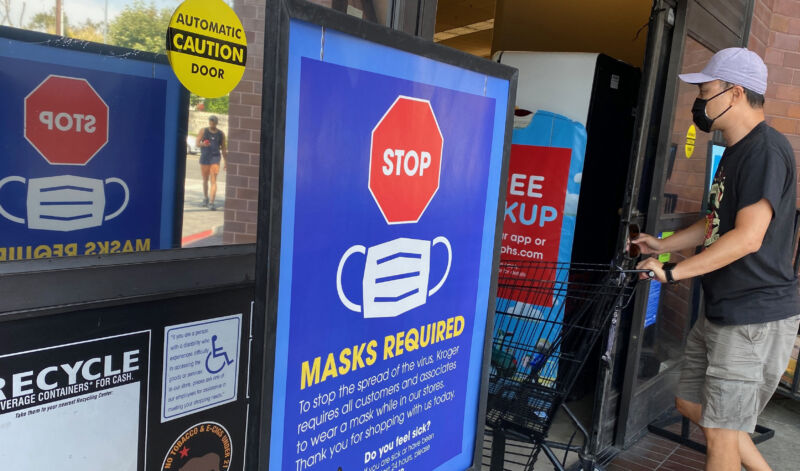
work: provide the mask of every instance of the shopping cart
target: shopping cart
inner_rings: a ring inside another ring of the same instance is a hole
[[[500,263],[487,409],[487,424],[492,433],[491,471],[504,470],[506,437],[531,444],[526,459],[518,463],[528,470],[532,469],[540,452],[544,452],[556,470],[564,471],[564,463],[555,456],[553,448],[578,453],[583,470],[598,470],[597,464],[588,451],[589,436],[586,429],[564,403],[589,356],[604,330],[609,327],[609,339],[603,359],[609,362],[619,315],[632,298],[641,270],[624,270],[614,263],[607,265],[556,263],[536,261],[509,261]],[[546,441],[554,416],[562,409],[584,437],[583,445],[563,444]]]

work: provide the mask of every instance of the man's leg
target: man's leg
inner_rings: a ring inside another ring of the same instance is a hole
[[[741,462],[747,471],[771,471],[771,469],[766,461],[760,453],[753,442],[749,434],[739,431],[738,448]],[[680,398],[676,398],[676,407],[680,413],[694,423],[698,424],[701,418],[702,412],[702,407],[700,404],[684,400]],[[705,433],[707,431],[701,427]]]
[[[208,184],[210,172],[210,165],[205,165],[201,164],[201,174],[203,183],[204,205],[208,203]]]
[[[727,429],[715,428],[705,428],[704,431],[707,442],[707,451],[705,471],[741,471],[741,461],[739,447],[739,437],[740,431]]]
[[[219,170],[219,164],[213,164],[209,166],[210,168],[210,189],[209,200],[210,204],[214,203],[217,190],[217,178]]]
[[[747,471],[773,471],[752,440],[749,434],[739,431],[739,452],[742,464]]]
[[[706,340],[708,347],[708,365],[705,387],[703,391],[701,416],[698,424],[704,427],[709,449],[709,463],[714,463],[711,456],[719,456],[717,463],[721,466],[725,466],[725,447],[730,447],[731,436],[735,437],[735,456],[749,471],[770,471],[769,466],[749,438],[749,434],[755,429],[757,418],[760,411],[759,391],[763,381],[764,357],[762,353],[767,343],[768,335],[766,324],[744,325],[721,325],[708,322],[706,332]]]

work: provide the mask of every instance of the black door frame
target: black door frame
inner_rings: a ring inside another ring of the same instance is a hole
[[[653,39],[649,40],[643,87],[643,100],[640,105],[641,119],[637,127],[636,154],[632,160],[628,196],[624,212],[624,222],[646,222],[643,226],[649,234],[682,229],[700,218],[700,213],[662,216],[663,194],[669,157],[668,150],[671,128],[676,109],[675,104],[678,86],[678,73],[681,67],[685,40],[688,35],[713,51],[726,47],[747,45],[754,7],[754,0],[743,0],[742,18],[723,0],[657,0],[662,18],[651,32]],[[615,438],[615,446],[624,448],[636,441],[650,423],[672,407],[681,362],[639,385],[638,375],[647,305],[647,290],[639,290],[636,295],[630,330]],[[648,196],[646,214],[641,214],[637,208],[637,201],[647,169],[644,162],[655,152],[651,189]],[[698,285],[692,291],[697,294],[692,301],[692,318],[696,318],[701,302]],[[660,116],[653,115],[652,101],[663,96],[663,108]],[[666,75],[666,79],[661,90],[656,87],[658,77]],[[620,244],[625,242],[624,226],[620,231]],[[730,25],[735,19],[742,20],[740,25]]]

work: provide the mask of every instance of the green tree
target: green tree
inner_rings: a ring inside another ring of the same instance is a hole
[[[97,23],[87,20],[85,22],[77,26],[71,27],[67,32],[67,36],[73,38],[101,43],[103,42],[102,23],[98,22]]]
[[[157,9],[153,3],[147,4],[140,0],[136,0],[131,4],[127,5],[109,25],[109,42],[114,45],[163,54],[165,53],[166,33],[172,13],[169,8]]]
[[[68,17],[63,15],[63,19],[62,28],[64,36],[79,39],[98,42],[102,42],[102,32],[101,23],[97,23],[87,19],[82,23],[76,25],[72,25]],[[32,18],[26,27],[28,29],[54,34],[56,33],[55,6],[51,10],[37,13]]]
[[[216,98],[208,98],[204,100],[205,104],[205,111],[220,114],[228,114],[229,104],[229,97],[228,95]]]
[[[229,95],[215,98],[204,98],[192,93],[190,95],[190,108],[196,108],[201,102],[203,105],[203,111],[219,114],[228,114],[229,106]]]
[[[190,93],[190,107],[196,107],[199,103],[203,102],[203,98],[193,93]]]

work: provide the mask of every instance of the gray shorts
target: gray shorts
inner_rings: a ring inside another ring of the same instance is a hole
[[[700,316],[688,336],[685,352],[685,363],[681,373],[677,396],[682,399],[702,405],[702,417],[699,425],[708,428],[723,428],[753,433],[757,419],[775,391],[787,366],[798,331],[799,315],[784,320],[748,325],[718,325]]]

